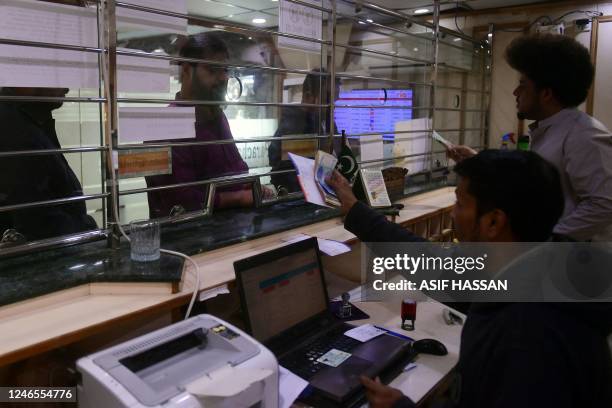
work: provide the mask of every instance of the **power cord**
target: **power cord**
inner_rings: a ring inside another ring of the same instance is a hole
[[[184,253],[160,248],[160,253],[164,253],[170,255],[180,257],[191,263],[193,267],[196,280],[190,302],[185,315],[185,319],[189,318],[191,312],[199,291],[200,283],[200,275],[197,263],[190,257]],[[109,143],[108,154],[110,166],[109,172],[111,175],[111,183],[113,189],[118,188],[118,185],[115,172],[115,159],[112,147],[112,143]],[[131,239],[125,231],[121,223],[117,200],[113,200],[112,210],[119,231],[124,238],[131,243]],[[103,63],[102,66],[103,81],[106,95],[110,95],[109,81],[108,80],[109,76],[107,64]],[[103,41],[106,42],[106,36],[103,36]],[[107,48],[105,43],[103,49]],[[108,116],[113,113],[108,112]],[[102,11],[104,6],[102,5]],[[105,32],[100,30],[99,32]]]
[[[460,27],[459,27],[457,18],[458,18],[459,5],[459,1],[457,1],[455,10],[454,19],[455,26],[458,32],[462,34],[462,35],[466,35],[465,34]]]
[[[601,16],[604,14],[598,11],[588,10],[573,10],[563,14],[559,17],[553,20],[550,16],[544,15],[537,18],[526,27],[523,29],[496,29],[496,31],[507,32],[524,32],[525,30],[529,30],[542,19],[546,19],[550,25],[563,21],[562,20],[566,17],[573,14],[578,14],[578,13],[587,15],[591,19],[595,17]]]

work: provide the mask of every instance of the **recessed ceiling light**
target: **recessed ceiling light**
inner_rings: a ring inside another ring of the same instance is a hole
[[[358,23],[361,24],[367,24],[363,21],[359,20]]]
[[[418,52],[419,50],[416,46],[413,50],[414,52]]]
[[[420,8],[422,9],[417,9],[412,13],[417,14],[423,14],[431,12],[429,11],[431,10],[424,8]]]
[[[490,38],[493,37],[493,33],[488,33],[488,37]]]
[[[453,41],[456,42],[463,40],[462,39],[458,37],[456,38],[454,38]]]
[[[251,21],[255,24],[262,24],[266,23],[266,19],[262,18],[255,18]]]
[[[232,18],[233,16],[233,14],[231,14],[227,16],[229,17],[227,18]]]
[[[367,19],[365,20],[369,23],[373,23],[373,20],[371,19]]]

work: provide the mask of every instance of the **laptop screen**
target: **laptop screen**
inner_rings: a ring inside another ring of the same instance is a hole
[[[282,248],[280,256],[274,256],[279,250],[257,256],[262,262],[247,262],[247,268],[237,267],[237,273],[240,273],[241,288],[253,337],[263,342],[297,324],[322,312],[327,309],[327,299],[316,249],[316,240],[312,239],[311,245],[301,242]]]

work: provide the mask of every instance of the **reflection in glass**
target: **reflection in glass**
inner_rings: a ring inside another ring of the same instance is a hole
[[[83,189],[79,180],[62,153],[41,155],[11,156],[0,159],[0,206],[4,206],[74,197],[83,195]],[[0,137],[0,152],[27,150],[61,149],[52,112],[62,106],[63,102],[38,102],[0,101],[0,120],[3,124],[3,133]],[[9,229],[15,229],[29,240],[35,240],[96,229],[97,225],[93,218],[87,214],[85,201],[75,201],[70,203],[4,212],[0,213],[0,234]],[[9,96],[63,97],[68,93],[68,89],[60,88],[9,88],[5,87],[0,90],[0,95]]]
[[[172,147],[172,173],[168,175],[146,176],[147,186],[152,187],[197,181],[222,176],[248,173],[248,166],[241,157],[234,143],[197,146]],[[229,75],[227,67],[195,63],[181,63],[180,68],[180,77],[181,87],[176,96],[176,100],[215,102],[221,102],[226,100]],[[196,211],[201,210],[206,199],[206,186],[200,185],[148,192],[149,214],[151,218],[165,217],[170,215],[171,208],[180,205],[187,211]],[[228,122],[220,105],[214,104],[196,104],[196,141],[219,141],[234,140]],[[225,63],[229,57],[229,52],[225,43],[216,32],[204,32],[190,36],[178,55],[182,57],[211,60]],[[218,188],[215,195],[215,208],[251,206],[253,202],[252,190],[246,184]]]

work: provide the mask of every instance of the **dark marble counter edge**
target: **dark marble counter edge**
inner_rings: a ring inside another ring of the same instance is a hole
[[[106,242],[95,242],[81,245],[49,250],[12,258],[0,259],[0,306],[94,282],[180,282],[183,266],[183,259],[162,253],[159,262],[141,263],[132,262],[129,257],[129,246],[124,241],[120,250],[107,249]],[[193,255],[333,218],[339,215],[339,211],[315,206],[302,201],[278,204],[272,207],[248,210],[238,210],[220,211],[207,218],[161,229],[161,247]]]
[[[140,264],[130,261],[128,244],[124,241],[120,250],[107,249],[106,242],[100,241],[76,246],[48,250],[12,258],[0,259],[0,306],[93,282],[180,282],[183,268],[183,259],[169,255],[163,254],[158,262]],[[252,210],[239,209],[215,212],[211,217],[163,228],[160,247],[194,255],[307,225],[337,217],[341,214],[338,209],[319,207],[300,200]],[[445,185],[431,185],[408,192],[407,197],[440,188]]]

